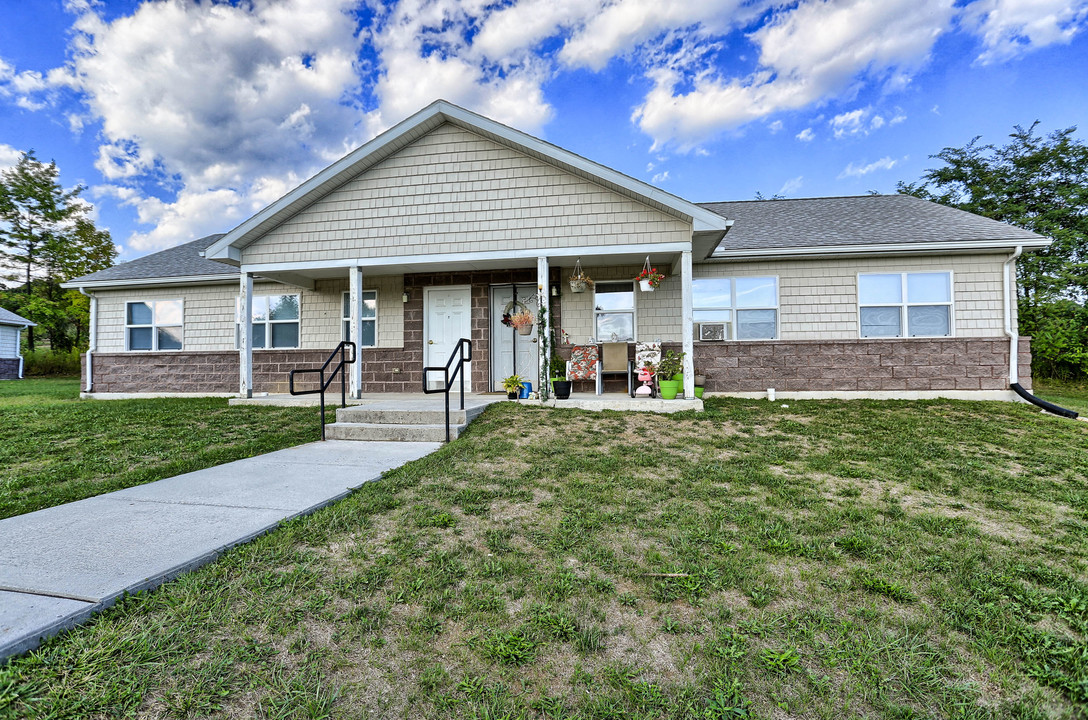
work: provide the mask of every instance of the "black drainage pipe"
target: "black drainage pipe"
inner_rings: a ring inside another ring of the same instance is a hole
[[[1048,402],[1037,397],[1027,391],[1019,383],[1014,383],[1009,386],[1013,390],[1021,397],[1027,401],[1042,408],[1051,413],[1076,420],[1078,413],[1074,411],[1066,409]]]

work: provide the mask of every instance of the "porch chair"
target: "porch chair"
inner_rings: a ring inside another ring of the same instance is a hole
[[[572,381],[579,380],[596,380],[598,376],[599,357],[597,345],[573,346],[570,360],[567,361],[566,372],[567,379]]]
[[[629,395],[633,398],[637,387],[637,374],[647,361],[655,367],[659,364],[662,358],[661,342],[636,342],[634,358],[629,364]],[[657,388],[656,384],[657,378],[656,373],[651,384],[651,397],[657,397]]]
[[[603,351],[597,374],[597,395],[603,394],[603,378],[605,374],[626,376],[628,385],[628,393],[632,393],[631,379],[628,358],[628,345],[624,342],[607,342],[602,344]]]

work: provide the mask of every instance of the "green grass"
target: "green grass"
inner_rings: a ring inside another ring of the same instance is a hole
[[[1077,412],[1088,417],[1088,381],[1064,381],[1048,379],[1037,379],[1033,381],[1034,389],[1034,394],[1041,398],[1058,405]]]
[[[115,717],[725,718],[1079,718],[1088,703],[1088,426],[1010,403],[710,400],[707,413],[670,416],[492,406],[459,440],[360,489],[345,500],[277,530],[154,592],[129,597],[91,622],[0,668],[0,718]]]
[[[317,411],[311,408],[228,407],[226,399],[202,398],[96,401],[79,399],[79,380],[73,377],[0,381],[0,519],[319,439]]]

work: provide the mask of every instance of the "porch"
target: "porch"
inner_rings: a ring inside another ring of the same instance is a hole
[[[632,398],[624,393],[606,393],[599,396],[592,392],[573,392],[569,399],[557,400],[553,397],[548,400],[525,400],[509,401],[503,393],[465,393],[465,410],[477,414],[494,402],[516,402],[527,406],[594,411],[612,410],[617,411],[671,413],[703,409],[703,401],[697,398],[687,399],[679,397],[673,400],[640,397]],[[440,394],[428,395],[421,393],[395,393],[372,393],[361,398],[347,398],[347,406],[370,411],[404,411],[410,413],[427,413],[444,410],[444,397]],[[277,406],[318,406],[319,400],[317,395],[297,396],[275,393],[263,393],[250,398],[230,398],[227,403],[234,405]],[[451,392],[451,411],[460,405],[456,392]],[[326,396],[329,404],[339,404],[339,394]]]

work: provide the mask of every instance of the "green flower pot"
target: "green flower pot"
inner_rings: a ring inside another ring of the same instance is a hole
[[[661,380],[659,383],[660,396],[664,399],[675,399],[680,389],[680,382],[675,380]]]
[[[703,398],[704,388],[700,386],[696,386],[694,390],[695,397],[700,399]]]

